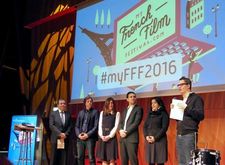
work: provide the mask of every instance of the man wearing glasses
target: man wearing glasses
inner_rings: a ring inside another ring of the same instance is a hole
[[[195,149],[196,149],[197,140],[198,126],[200,122],[204,119],[204,104],[203,100],[200,96],[195,93],[191,92],[192,83],[190,79],[185,77],[181,77],[179,80],[178,88],[183,98],[183,103],[179,104],[178,107],[184,110],[184,114],[183,119],[182,121],[177,121],[177,131],[176,146],[178,157],[178,159],[179,165],[188,165],[191,159],[191,151]]]

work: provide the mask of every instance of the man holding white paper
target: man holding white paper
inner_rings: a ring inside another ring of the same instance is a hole
[[[183,110],[183,119],[177,119],[177,131],[176,146],[178,157],[178,161],[179,165],[188,165],[191,159],[191,151],[195,149],[196,149],[197,140],[197,136],[200,120],[201,122],[204,118],[204,102],[202,98],[198,95],[195,93],[191,92],[192,83],[190,79],[185,77],[181,77],[179,80],[178,88],[183,98],[183,100],[176,100],[174,99],[171,106],[172,109],[176,110],[176,108],[179,110]]]
[[[173,119],[179,120],[183,120],[184,110],[186,107],[186,103],[182,101],[184,100],[179,100],[174,98],[172,101],[173,108],[172,106],[170,113],[170,118]],[[181,106],[182,105],[184,106]]]

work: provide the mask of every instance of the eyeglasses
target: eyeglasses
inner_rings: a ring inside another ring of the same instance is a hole
[[[188,85],[188,83],[181,83],[176,86],[178,87],[185,85]]]

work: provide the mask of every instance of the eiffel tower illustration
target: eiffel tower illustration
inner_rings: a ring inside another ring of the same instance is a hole
[[[82,33],[86,34],[96,45],[99,48],[107,66],[111,66],[112,64],[112,59],[111,55],[113,43],[113,41],[112,40],[109,44],[108,41],[111,39],[113,39],[113,33],[105,34],[101,34],[93,32],[90,31],[85,28],[83,28],[79,26],[79,27],[82,31]],[[152,91],[157,92],[157,85],[155,84],[154,83]],[[129,86],[128,88],[135,90],[135,89],[140,86]]]
[[[101,54],[103,57],[107,66],[111,66],[112,64],[112,59],[111,55],[113,43],[113,41],[109,41],[111,42],[108,41],[113,39],[113,33],[103,34],[101,34],[93,32],[90,31],[85,28],[83,28],[79,26],[79,27],[82,31],[82,33],[86,34],[96,45],[100,50]]]

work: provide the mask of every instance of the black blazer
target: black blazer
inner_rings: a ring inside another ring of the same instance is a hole
[[[139,136],[138,129],[139,125],[141,122],[143,115],[143,108],[137,105],[135,105],[131,112],[129,117],[127,121],[126,127],[127,135],[125,138],[120,138],[121,142],[123,140],[129,141],[127,142],[138,143],[139,141]],[[122,113],[119,126],[119,130],[124,128],[125,120],[128,109],[126,108]]]
[[[59,112],[59,110],[55,111],[53,111],[50,113],[49,120],[49,126],[51,130],[51,142],[56,143],[60,133],[65,133],[67,137],[68,137],[72,127],[72,121],[70,113],[67,110],[65,113],[65,125],[63,125]]]
[[[194,93],[190,93],[190,94],[188,97],[186,102],[187,106],[184,111],[183,121],[178,121],[177,128],[177,134],[182,135],[184,135],[190,133],[198,132],[198,126],[200,122],[200,121],[204,119],[204,102],[202,98],[198,95]]]
[[[99,111],[95,109],[94,110],[93,108],[89,110],[88,123],[87,133],[89,138],[96,140],[98,139],[98,127],[99,115]],[[84,109],[80,111],[77,118],[75,126],[75,131],[77,138],[81,132],[82,134],[82,128],[84,120],[84,118],[86,110]]]

